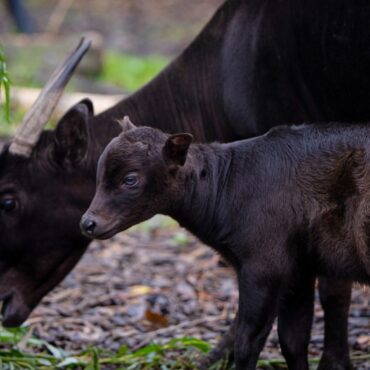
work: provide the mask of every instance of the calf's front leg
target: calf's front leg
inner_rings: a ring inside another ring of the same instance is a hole
[[[312,324],[314,300],[315,277],[312,273],[306,271],[306,273],[300,272],[291,276],[288,287],[283,296],[279,304],[278,319],[278,328],[279,340],[282,352],[286,360],[289,370],[308,370],[308,346]]]
[[[236,370],[255,370],[259,355],[262,350],[277,313],[277,309],[282,282],[281,278],[275,275],[274,277],[261,274],[258,268],[252,268],[249,266],[243,266],[238,272],[239,294],[239,310],[237,320],[235,343],[234,351]],[[263,261],[259,261],[260,268],[263,265]]]
[[[290,284],[288,292],[282,299],[282,305],[279,309],[278,316],[278,323],[279,339],[282,351],[290,370],[302,370],[307,369],[307,351],[312,321],[314,299],[313,294],[314,283],[312,274],[308,272],[300,277],[296,277],[294,283]],[[348,332],[347,327],[349,306],[351,299],[351,282],[319,277],[319,294],[325,317],[325,339],[324,350],[318,370],[351,370],[348,342]],[[199,364],[199,369],[208,370],[211,365],[219,361],[228,353],[230,363],[233,362],[233,354],[236,318],[228,331],[217,345]]]

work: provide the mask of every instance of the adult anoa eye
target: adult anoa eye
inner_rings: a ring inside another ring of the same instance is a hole
[[[123,184],[128,187],[132,187],[138,184],[139,180],[139,178],[137,174],[135,173],[130,173],[126,175],[123,180]]]
[[[12,211],[16,208],[17,204],[17,202],[14,198],[6,197],[2,199],[0,199],[0,210],[7,212],[11,212]]]

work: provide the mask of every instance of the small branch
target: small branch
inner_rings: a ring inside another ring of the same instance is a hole
[[[46,27],[45,32],[56,33],[58,33],[63,22],[70,7],[71,7],[73,0],[60,0],[54,9],[49,19],[48,23]]]

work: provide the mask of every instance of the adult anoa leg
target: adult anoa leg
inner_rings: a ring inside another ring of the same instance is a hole
[[[224,334],[222,338],[217,344],[215,348],[208,354],[199,361],[198,368],[201,370],[207,370],[214,364],[221,360],[226,360],[231,365],[234,361],[234,343],[235,339],[236,317],[230,327],[228,331]]]
[[[255,370],[259,355],[262,350],[277,313],[277,309],[282,282],[281,277],[270,273],[267,274],[260,268],[265,265],[263,261],[258,261],[254,268],[248,265],[243,266],[238,272],[239,294],[239,309],[237,319],[234,353],[235,359],[236,370]]]
[[[282,352],[287,362],[289,370],[308,370],[308,346],[312,324],[314,300],[315,276],[311,273],[300,273],[291,276],[288,287],[279,304],[278,317],[278,328],[279,340]]]
[[[318,369],[319,370],[348,370],[352,369],[349,352],[348,337],[348,313],[351,300],[351,282],[320,277],[319,280],[319,289],[320,299],[324,312],[325,329],[324,350]]]

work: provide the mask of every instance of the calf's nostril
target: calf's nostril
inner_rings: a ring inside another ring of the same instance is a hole
[[[96,226],[96,222],[90,219],[84,219],[82,222],[82,227],[84,232],[89,235],[92,235]]]

